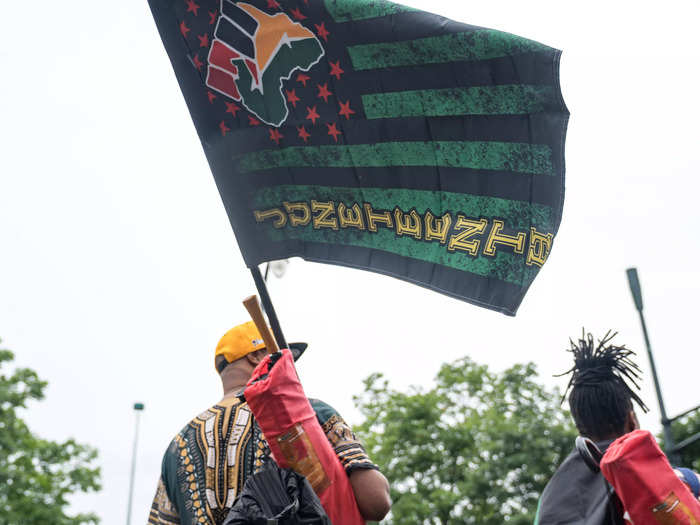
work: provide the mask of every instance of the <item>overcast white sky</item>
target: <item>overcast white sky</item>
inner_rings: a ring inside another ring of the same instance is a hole
[[[16,364],[36,369],[50,384],[45,402],[33,405],[27,415],[33,430],[50,439],[76,438],[99,448],[104,488],[100,494],[76,498],[74,509],[97,510],[105,525],[124,524],[133,432],[132,402],[144,401],[132,523],[145,523],[165,446],[187,420],[221,396],[211,358],[216,341],[229,327],[247,319],[240,301],[255,289],[239,254],[208,166],[145,0],[3,2],[0,47],[0,335],[17,356]],[[584,326],[599,335],[609,328],[620,331],[619,340],[640,352],[639,363],[648,370],[639,323],[627,287],[624,269],[639,266],[650,333],[669,413],[674,414],[699,403],[697,324],[700,147],[698,1],[614,2],[404,0],[408,4],[472,24],[508,31],[564,50],[561,73],[564,97],[572,113],[567,141],[567,192],[563,222],[549,261],[535,281],[516,318],[508,318],[387,277],[294,260],[283,280],[271,280],[270,289],[288,340],[308,340],[311,345],[299,367],[308,394],[325,399],[353,421],[359,420],[350,396],[361,392],[361,380],[373,371],[384,371],[395,387],[430,383],[441,363],[467,354],[499,370],[516,361],[537,361],[544,384],[564,386],[551,375],[568,369],[567,340]],[[659,414],[649,373],[642,392],[652,410],[641,422],[656,432]]]

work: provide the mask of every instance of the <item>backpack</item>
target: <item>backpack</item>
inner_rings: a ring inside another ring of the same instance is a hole
[[[222,525],[332,525],[317,496],[306,478],[290,469],[280,469],[274,461],[269,461],[263,470],[249,477],[232,508]]]
[[[273,457],[280,467],[293,469],[304,476],[317,495],[330,520],[343,525],[366,525],[360,512],[347,474],[321,426],[299,380],[290,350],[284,349],[279,353],[266,356],[255,369],[244,391],[245,398],[269,446]]]
[[[619,438],[609,446],[600,463],[602,473],[615,490],[634,525],[700,525],[700,503],[674,471],[650,431],[636,430]]]

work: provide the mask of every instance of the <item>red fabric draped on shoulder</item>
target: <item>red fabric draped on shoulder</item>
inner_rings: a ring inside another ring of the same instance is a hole
[[[245,397],[270,447],[274,459],[281,468],[291,468],[306,477],[319,497],[323,506],[334,525],[361,525],[365,523],[359,512],[349,480],[345,471],[327,439],[305,394],[295,369],[291,352],[284,348],[282,357],[271,367],[270,355],[266,357],[255,370],[245,390]]]
[[[700,525],[700,503],[693,496],[689,489],[674,472],[671,466],[649,431],[637,430],[619,438],[610,445],[601,461],[601,469],[604,476],[614,488],[635,525]]]

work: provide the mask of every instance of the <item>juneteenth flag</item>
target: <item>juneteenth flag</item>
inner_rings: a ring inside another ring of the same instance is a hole
[[[561,219],[564,190],[564,144],[568,114],[559,87],[559,51],[508,33],[472,26],[382,0],[148,0],[199,135],[247,266],[298,255],[307,260],[350,266],[390,275],[513,316],[531,283],[547,259]]]

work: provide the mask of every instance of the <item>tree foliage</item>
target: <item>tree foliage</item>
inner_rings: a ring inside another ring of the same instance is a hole
[[[24,368],[17,368],[8,373],[7,368],[14,358],[13,352],[0,349],[0,523],[11,525],[33,525],[37,524],[74,525],[99,522],[93,514],[66,515],[67,497],[77,491],[93,491],[99,489],[99,468],[92,465],[97,455],[95,450],[70,439],[64,442],[55,442],[39,438],[33,434],[21,417],[21,412],[30,401],[43,399],[46,382],[40,380],[34,371]]]
[[[469,524],[492,525],[532,523],[539,495],[563,458],[572,450],[576,432],[568,416],[560,406],[561,395],[557,390],[549,391],[535,382],[537,370],[533,364],[516,365],[501,373],[495,373],[466,357],[453,363],[443,365],[432,388],[428,390],[413,388],[406,393],[392,389],[380,373],[365,379],[365,392],[354,399],[366,421],[356,429],[363,435],[370,455],[391,482],[393,505],[389,522],[400,524]]]
[[[700,432],[700,409],[672,423],[671,430],[675,444],[681,443],[684,440],[691,437]],[[696,472],[700,472],[700,439],[680,451],[680,466],[694,469]],[[665,450],[665,444],[662,432],[657,437],[661,447]]]

